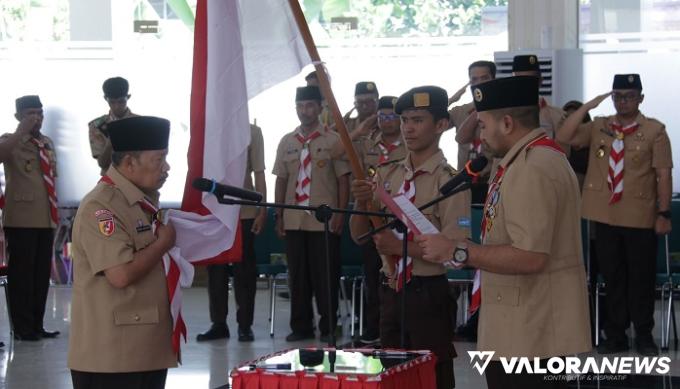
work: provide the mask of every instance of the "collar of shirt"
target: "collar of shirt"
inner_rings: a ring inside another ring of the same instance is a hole
[[[404,160],[399,163],[408,170],[414,172],[419,171],[423,171],[431,175],[437,168],[437,167],[446,163],[446,159],[441,149],[438,149],[437,152],[430,157],[420,166],[414,169],[411,163],[411,153],[409,152]]]
[[[377,147],[383,140],[382,134],[380,133],[373,139],[372,143],[371,143],[373,147]],[[404,143],[403,139],[401,135],[399,135],[399,136],[395,142],[399,142],[399,145],[402,145]]]
[[[301,126],[298,126],[293,133],[294,138],[296,134],[298,134],[305,138],[310,135],[317,131],[323,136],[324,135],[326,130],[324,126],[323,125],[319,123],[320,124],[316,127],[312,129],[305,135],[303,131],[302,130]]]
[[[500,164],[505,170],[508,167],[521,151],[525,149],[525,146],[533,140],[537,138],[542,135],[546,134],[542,128],[538,128],[531,131],[518,141],[508,152],[501,160]]]
[[[113,181],[115,185],[123,194],[128,202],[131,206],[145,198],[157,206],[158,204],[158,193],[151,195],[146,194],[130,181],[126,178],[112,165],[107,171],[106,175]]]
[[[638,114],[635,119],[634,122],[638,123],[642,128],[647,119],[641,112],[638,112]],[[616,115],[612,115],[607,118],[607,125],[611,125],[613,123],[617,123]]]
[[[28,134],[24,135],[21,137],[22,143],[29,143],[33,137],[32,135]],[[39,134],[39,135],[36,139],[40,142],[44,144],[46,144],[46,138],[43,134]]]

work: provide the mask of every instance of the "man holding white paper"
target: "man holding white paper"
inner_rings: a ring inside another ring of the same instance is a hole
[[[563,151],[539,126],[538,81],[536,77],[509,77],[480,84],[473,87],[473,95],[481,126],[481,139],[489,149],[502,161],[489,187],[481,229],[482,246],[439,234],[423,235],[416,238],[426,260],[449,264],[454,267],[467,265],[481,270],[481,306],[478,333],[478,350],[495,352],[486,370],[488,388],[566,388],[566,380],[546,378],[543,374],[509,374],[504,371],[499,357],[518,357],[539,358],[544,365],[548,358],[567,356],[591,350],[590,326],[580,233],[580,200],[578,182]]]
[[[372,180],[356,180],[351,184],[357,209],[366,210],[369,203],[373,203],[373,209],[389,207],[391,212],[401,212],[409,217],[409,241],[420,231],[428,232],[439,231],[450,239],[463,240],[469,238],[470,216],[470,194],[468,190],[447,199],[423,211],[426,220],[422,220],[413,208],[424,204],[436,197],[440,188],[457,172],[448,164],[439,147],[439,139],[448,126],[447,92],[439,87],[425,86],[411,89],[400,97],[395,105],[395,112],[401,116],[401,131],[409,153],[404,160],[380,165]],[[455,386],[452,360],[456,355],[452,342],[454,326],[451,315],[453,302],[450,298],[445,268],[442,264],[423,260],[421,248],[415,244],[409,244],[407,266],[401,270],[402,243],[400,236],[389,230],[385,230],[373,237],[378,252],[382,255],[384,282],[381,288],[380,335],[383,348],[400,347],[401,322],[400,315],[401,282],[405,276],[406,286],[406,318],[404,323],[407,349],[429,349],[437,355],[436,375],[438,389],[449,389]],[[369,220],[363,216],[353,216],[350,225],[352,234],[355,238],[369,231]]]

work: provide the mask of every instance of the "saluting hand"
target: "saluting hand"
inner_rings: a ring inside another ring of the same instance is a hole
[[[357,137],[361,136],[365,136],[369,135],[371,130],[377,126],[377,114],[372,114],[359,124],[355,134]]]
[[[460,99],[465,92],[470,83],[468,82],[461,88],[449,98],[448,104],[450,105],[460,100]]]
[[[587,110],[591,110],[597,107],[607,98],[613,94],[613,90],[608,92],[600,95],[587,102],[583,105],[587,107]]]
[[[432,262],[441,263],[451,261],[455,247],[455,242],[444,235],[440,233],[436,234],[416,235],[414,239],[417,242],[421,249],[423,254],[423,259]]]

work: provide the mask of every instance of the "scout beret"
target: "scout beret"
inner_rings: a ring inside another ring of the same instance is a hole
[[[296,102],[301,101],[311,100],[322,101],[322,96],[319,87],[315,86],[306,86],[302,87],[298,87],[296,91]]]
[[[533,71],[540,72],[540,68],[538,58],[534,55],[518,55],[513,58],[512,72],[529,71]]]
[[[354,95],[356,96],[362,94],[374,94],[378,95],[379,93],[377,87],[375,83],[370,81],[366,81],[368,82],[361,82],[357,83],[355,87],[355,91]]]
[[[477,112],[508,108],[538,105],[538,78],[531,76],[516,76],[492,80],[477,85],[472,88],[472,94],[475,106]]]
[[[642,90],[642,86],[641,81],[639,74],[618,74],[614,76],[612,89],[631,89]]]
[[[112,98],[116,98],[127,97],[129,89],[129,84],[127,80],[121,77],[113,77],[105,80],[102,86],[103,91],[105,97]]]
[[[118,152],[156,150],[168,149],[168,142],[170,127],[170,122],[166,119],[149,116],[137,116],[114,121],[109,123],[107,128],[111,142],[113,151]]]
[[[395,105],[395,113],[400,115],[405,111],[411,109],[422,109],[427,110],[436,117],[448,117],[448,96],[446,90],[436,86],[423,86],[413,88],[400,96]]]
[[[394,110],[396,102],[397,102],[398,98],[394,96],[384,96],[379,99],[378,105],[378,109],[390,109]]]
[[[22,110],[30,108],[42,108],[42,104],[38,95],[28,95],[17,98],[15,101],[16,113],[20,113]]]

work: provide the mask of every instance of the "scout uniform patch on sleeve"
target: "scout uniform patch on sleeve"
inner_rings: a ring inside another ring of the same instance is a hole
[[[111,236],[115,231],[115,221],[112,212],[106,209],[102,209],[95,212],[95,216],[98,222],[99,231],[105,236]]]

